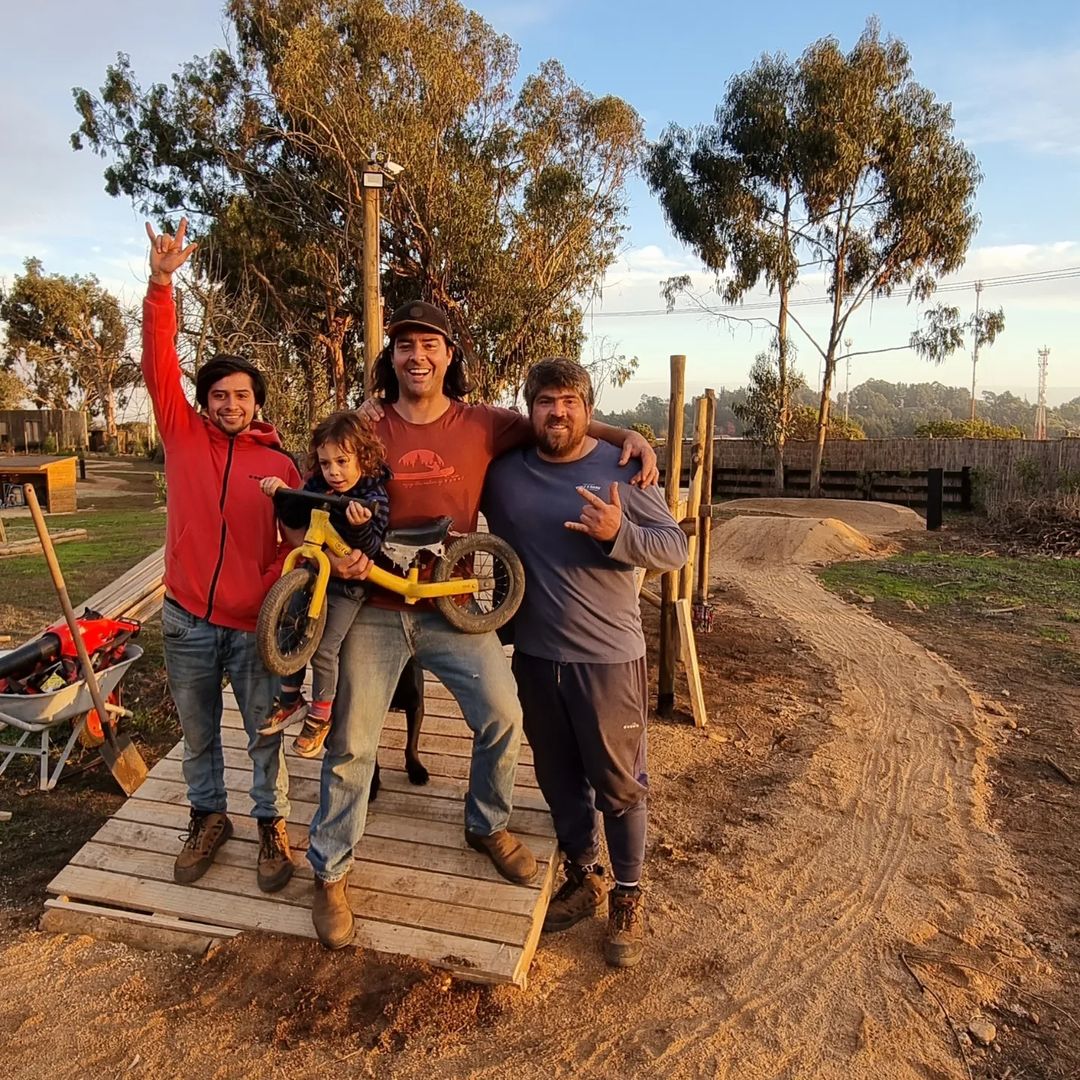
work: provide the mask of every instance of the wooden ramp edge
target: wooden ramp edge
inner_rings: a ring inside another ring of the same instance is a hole
[[[536,784],[530,751],[524,743],[515,781],[514,810],[509,826],[535,853],[541,869],[533,884],[518,887],[500,877],[488,859],[464,844],[463,809],[473,739],[448,691],[428,675],[425,684],[425,719],[419,748],[431,778],[425,786],[411,785],[403,768],[405,717],[389,713],[380,740],[381,791],[370,805],[365,834],[357,847],[348,893],[356,918],[355,946],[418,959],[474,982],[525,984],[555,877],[557,846],[548,809]],[[47,888],[57,899],[47,901],[43,929],[116,937],[146,948],[175,948],[188,939],[197,950],[245,931],[265,931],[314,938],[310,915],[314,876],[305,857],[308,825],[318,805],[321,759],[303,760],[291,752],[292,731],[285,735],[291,809],[287,825],[297,870],[293,878],[278,894],[262,894],[256,886],[257,824],[251,817],[250,766],[240,714],[228,689],[221,736],[233,836],[220,850],[209,872],[194,885],[176,885],[171,870],[189,817],[180,743],[152,769],[146,781],[78,852]]]

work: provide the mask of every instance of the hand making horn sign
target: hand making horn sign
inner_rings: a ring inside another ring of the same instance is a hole
[[[585,534],[600,542],[612,541],[618,535],[622,522],[622,511],[618,482],[611,482],[609,496],[611,502],[606,502],[581,485],[575,489],[585,501],[578,522],[564,522],[565,528]]]
[[[172,274],[183,265],[198,246],[196,241],[185,246],[186,232],[188,223],[186,217],[181,219],[175,236],[166,233],[156,234],[153,227],[149,222],[144,223],[150,242],[150,260],[151,280],[162,285],[171,285]]]

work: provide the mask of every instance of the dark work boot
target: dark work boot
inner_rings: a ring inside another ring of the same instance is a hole
[[[607,932],[603,948],[605,960],[612,967],[632,967],[639,962],[643,953],[645,922],[642,894],[639,887],[628,888],[617,886],[609,893],[608,900],[609,916]]]
[[[538,868],[534,855],[520,840],[504,829],[488,835],[483,835],[466,830],[465,837],[468,846],[487,855],[500,874],[508,880],[516,884],[528,884],[535,878]]]
[[[333,950],[341,949],[352,941],[354,930],[354,917],[348,903],[347,894],[348,874],[336,881],[328,882],[316,877],[315,882],[315,892],[312,910],[312,920],[319,940],[324,947]]]
[[[593,917],[604,905],[608,890],[603,878],[604,871],[601,866],[582,867],[567,859],[564,865],[565,879],[549,904],[543,925],[543,932],[553,932],[565,930],[586,918]]]

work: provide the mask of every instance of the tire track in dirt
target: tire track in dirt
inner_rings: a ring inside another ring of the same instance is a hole
[[[973,937],[999,937],[1013,926],[1012,902],[1023,890],[1003,846],[993,835],[986,820],[988,731],[959,675],[910,639],[829,595],[804,568],[719,564],[720,575],[743,590],[755,606],[780,616],[835,673],[843,701],[832,717],[834,738],[816,750],[809,768],[778,800],[772,825],[746,836],[746,854],[735,906],[745,913],[730,941],[728,999],[711,1022],[681,1025],[680,1039],[713,1039],[719,1052],[701,1073],[729,1077],[913,1077],[962,1075],[948,1032],[926,1009],[899,963],[898,952],[943,929]],[[663,1056],[676,1071],[679,1045]]]

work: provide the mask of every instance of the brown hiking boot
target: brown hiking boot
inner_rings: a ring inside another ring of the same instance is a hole
[[[505,829],[486,836],[466,830],[465,839],[468,846],[487,855],[499,873],[508,880],[516,884],[527,884],[535,878],[538,868],[536,860],[531,851],[519,840]]]
[[[568,860],[564,864],[565,880],[549,904],[542,928],[544,932],[555,932],[567,929],[584,919],[595,915],[603,906],[608,891],[603,878],[603,868],[598,865],[591,867],[581,867]]]
[[[638,887],[628,889],[617,886],[608,894],[609,918],[603,949],[605,959],[611,967],[632,967],[640,961],[643,952],[645,921],[642,893]]]
[[[322,749],[332,724],[329,719],[321,720],[308,714],[300,733],[293,741],[292,748],[297,755],[306,758],[315,758]]]
[[[280,816],[269,820],[263,819],[258,821],[258,829],[260,845],[258,854],[257,883],[261,891],[271,893],[280,890],[291,878],[294,871],[285,819]]]
[[[328,882],[316,877],[315,882],[315,893],[312,908],[312,921],[319,940],[324,947],[333,950],[341,949],[352,941],[354,930],[354,917],[347,900],[347,886],[348,874],[336,881]]]
[[[226,814],[218,812],[201,813],[192,809],[188,830],[180,836],[183,846],[174,864],[174,882],[182,884],[189,884],[201,878],[211,866],[218,848],[233,835],[233,826]]]

